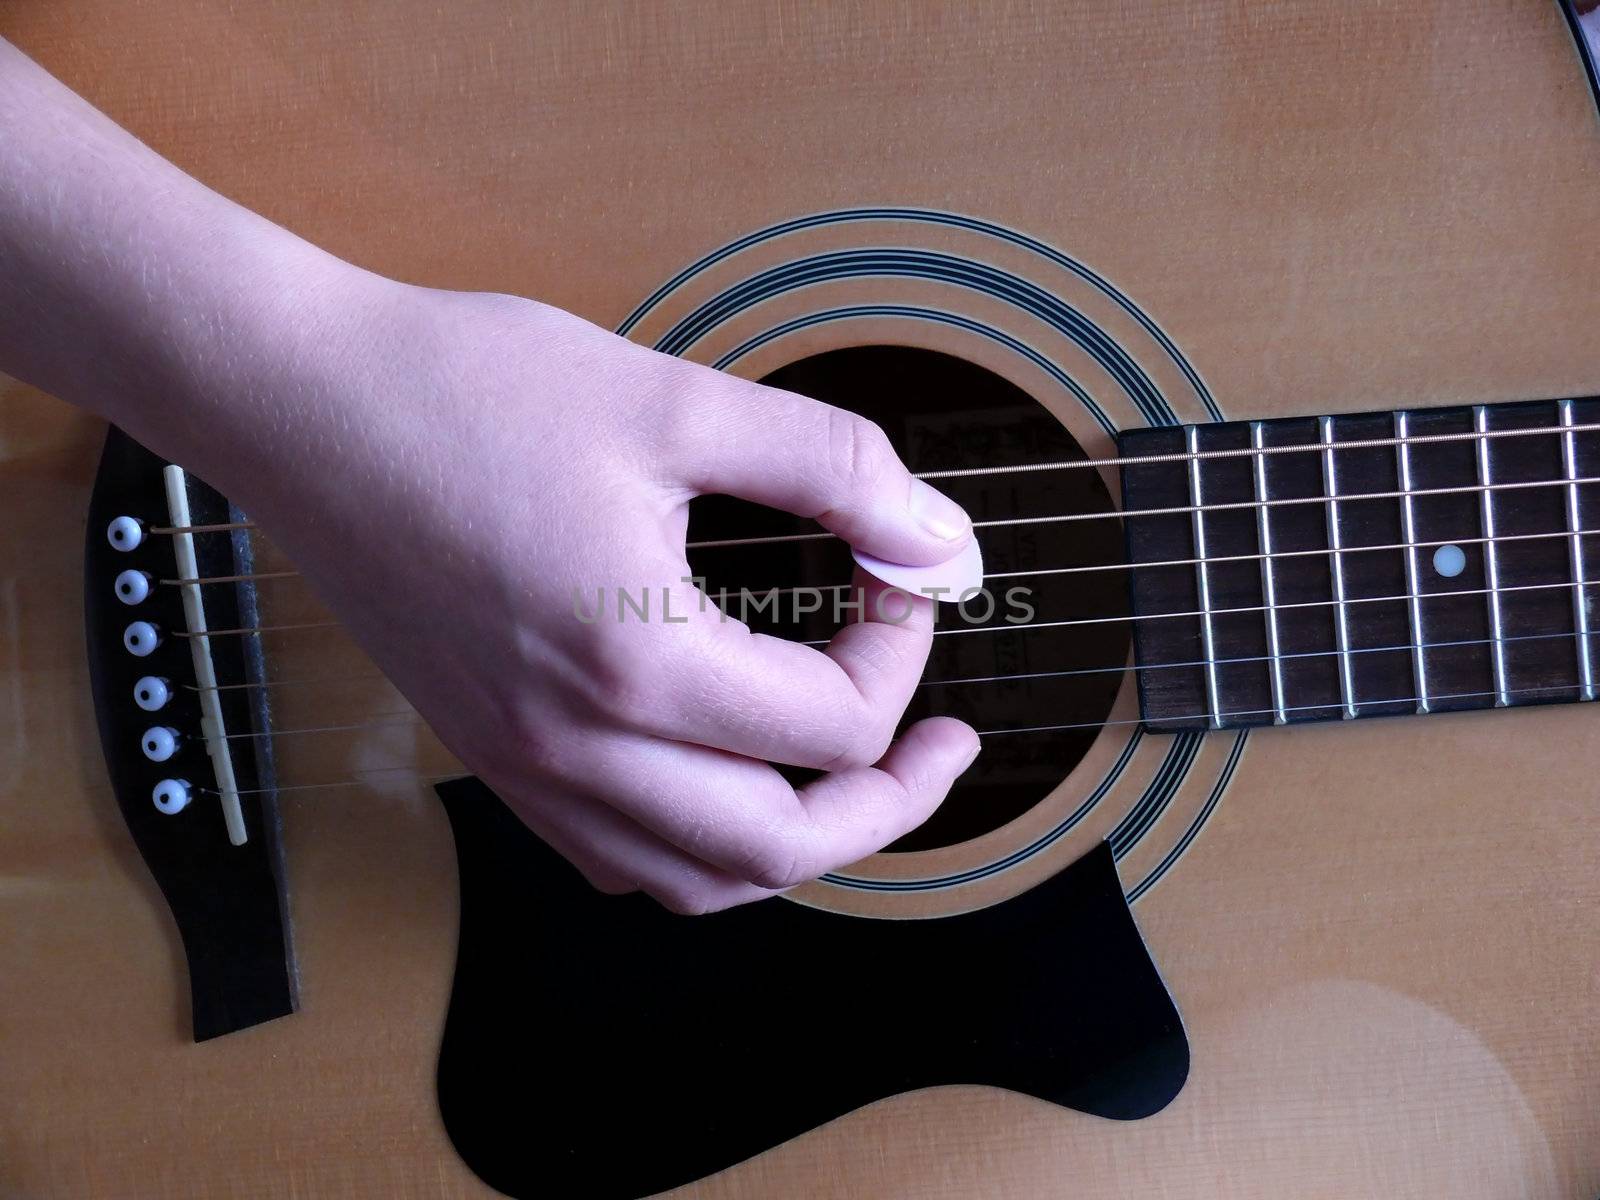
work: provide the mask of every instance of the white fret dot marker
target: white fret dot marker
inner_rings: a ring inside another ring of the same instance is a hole
[[[1464,551],[1456,544],[1447,544],[1437,548],[1432,559],[1434,568],[1440,576],[1452,578],[1461,574],[1465,567],[1466,559]]]

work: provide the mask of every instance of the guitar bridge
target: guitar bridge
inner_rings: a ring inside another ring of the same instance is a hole
[[[146,525],[231,525],[238,517],[222,497],[112,428],[91,496],[85,552],[85,617],[94,705],[112,790],[134,840],[170,908],[184,945],[190,982],[194,1036],[198,1042],[293,1012],[296,1005],[295,966],[282,888],[283,878],[269,741],[256,734],[266,726],[261,678],[261,656],[254,636],[205,637],[205,629],[246,629],[257,625],[249,585],[221,584],[208,588],[202,604],[200,585],[162,582],[250,574],[249,541],[226,530],[169,537],[144,535]]]

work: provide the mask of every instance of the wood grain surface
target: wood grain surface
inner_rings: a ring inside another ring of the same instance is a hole
[[[890,204],[965,213],[1041,239],[1101,273],[1172,339],[1230,420],[1564,396],[1600,392],[1600,122],[1563,16],[1539,0],[1416,0],[1327,4],[586,3],[90,0],[70,5],[18,1],[0,11],[0,31],[156,148],[216,188],[363,266],[430,285],[532,294],[612,327],[686,264],[753,231],[812,212]],[[1575,706],[1252,732],[1209,820],[1196,826],[1239,734],[1200,738],[1181,789],[1120,865],[1132,888],[1195,826],[1199,835],[1133,909],[1184,1016],[1195,1058],[1187,1090],[1157,1118],[1115,1126],[997,1091],[942,1089],[880,1102],[686,1191],[701,1197],[1515,1196],[1592,1198],[1600,1189],[1600,832],[1593,789],[1595,714]],[[180,946],[108,795],[89,701],[81,625],[81,520],[101,430],[55,401],[8,384],[0,416],[0,1192],[12,1197],[468,1197],[488,1194],[451,1151],[436,1114],[432,1079],[456,936],[455,862],[443,814],[426,790],[398,784],[285,796],[286,849],[304,1005],[296,1016],[196,1047],[188,1039]],[[1207,419],[1203,404],[1123,308],[1016,244],[904,220],[819,227],[754,247],[661,302],[634,334],[651,341],[719,286],[801,253],[908,245],[987,262],[1074,300],[1148,369],[1182,421]],[[1099,362],[1015,305],[930,280],[885,277],[834,281],[741,311],[686,351],[708,362],[779,321],[849,302],[924,305],[1004,331],[1070,371],[1118,428],[1144,420]],[[1047,371],[994,341],[935,322],[866,317],[810,326],[746,354],[732,369],[754,377],[821,349],[881,342],[932,347],[973,360],[1026,389],[1097,456],[1112,453],[1111,434]],[[1050,852],[976,886],[922,896],[865,896],[816,886],[802,900],[900,918],[1003,900],[1114,830],[1176,743],[1153,735],[1134,748],[1122,785]],[[863,863],[879,877],[918,878],[996,859],[1072,811],[1130,743],[1116,725],[1037,808],[974,842]],[[424,731],[401,728],[303,754],[290,772],[440,761]],[[333,638],[274,647],[282,672],[356,654]],[[392,699],[373,681],[342,701],[368,713]],[[315,606],[284,584],[277,611]],[[530,1139],[545,1097],[529,1082]]]

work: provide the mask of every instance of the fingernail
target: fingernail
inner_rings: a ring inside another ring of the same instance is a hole
[[[974,746],[968,755],[957,773],[958,776],[963,773],[972,766],[982,749],[981,738]]]
[[[955,540],[965,535],[971,527],[970,518],[960,506],[924,481],[913,479],[909,499],[909,508],[913,516],[924,529],[938,538],[949,541]]]

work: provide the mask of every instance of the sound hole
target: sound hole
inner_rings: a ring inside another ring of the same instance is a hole
[[[1121,569],[994,578],[996,574],[1122,563],[1121,521],[1104,519],[993,527],[978,531],[996,607],[983,632],[945,632],[972,628],[951,605],[942,605],[933,651],[906,721],[933,715],[955,715],[982,732],[1076,725],[986,736],[980,757],[929,821],[889,848],[904,852],[958,844],[996,829],[1035,806],[1081,760],[1111,710],[1129,654],[1127,583]],[[761,381],[861,413],[881,425],[913,472],[1083,459],[1086,453],[1056,418],[1016,385],[963,359],[920,348],[877,345],[833,350],[785,365]],[[1112,500],[1096,469],[999,474],[937,482],[978,521],[1115,511]],[[691,563],[713,593],[847,583],[852,567],[847,548],[837,540],[692,551]],[[720,495],[695,501],[689,540],[768,536],[812,530],[815,525]],[[828,637],[838,626],[828,605],[798,620],[787,602],[778,616],[746,614],[755,629],[799,640]],[[1026,588],[1034,612],[1027,625],[1008,625],[1003,618],[1022,614],[1006,597],[1010,588]],[[1050,622],[1111,620],[1051,627]],[[968,610],[982,618],[982,603]]]

